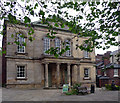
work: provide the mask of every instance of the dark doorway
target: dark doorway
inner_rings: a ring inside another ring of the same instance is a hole
[[[60,68],[61,76],[61,86],[63,86],[63,84],[67,84],[68,83],[67,80],[67,64],[61,64]]]
[[[50,63],[48,67],[48,77],[49,87],[56,87],[57,83],[56,69],[56,64],[54,63]]]

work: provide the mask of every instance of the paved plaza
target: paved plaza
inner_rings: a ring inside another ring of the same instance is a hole
[[[95,93],[94,94],[82,95],[71,95],[69,96],[62,94],[62,89],[57,89],[59,90],[55,89],[50,90],[40,89],[18,89],[12,88],[8,89],[4,88],[1,88],[0,91],[2,93],[2,97],[0,94],[0,99],[3,101],[118,101],[119,93],[118,91],[110,91],[104,90],[97,88]]]

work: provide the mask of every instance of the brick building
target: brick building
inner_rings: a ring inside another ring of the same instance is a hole
[[[3,47],[5,51],[6,49],[6,55],[3,55],[3,63],[2,61],[3,69],[3,83],[7,85],[7,87],[12,87],[29,88],[34,87],[53,88],[57,88],[62,87],[62,85],[67,83],[70,87],[71,86],[75,83],[81,83],[87,86],[90,86],[91,84],[95,84],[96,80],[95,75],[96,77],[95,62],[95,51],[94,51],[90,53],[76,49],[76,44],[84,44],[84,40],[89,39],[85,37],[79,38],[79,40],[78,41],[75,37],[73,40],[73,38],[75,34],[70,33],[70,31],[66,29],[56,28],[54,28],[55,32],[57,32],[56,37],[55,39],[51,39],[45,36],[48,32],[47,26],[46,25],[42,25],[38,22],[33,23],[35,41],[31,42],[28,39],[29,35],[28,34],[28,28],[23,24],[18,25],[16,26],[20,28],[19,29],[17,28],[13,25],[8,22],[10,21],[5,21],[4,24],[5,24],[3,40]],[[59,47],[58,52],[63,48],[65,48],[60,44],[63,42],[70,46],[70,50],[66,51],[63,55],[57,58],[56,58],[52,55],[46,54],[45,51],[49,49],[51,47]],[[10,45],[6,45],[10,42],[15,41],[15,37],[11,38],[12,33],[13,34],[15,35],[14,28],[18,32],[17,36],[17,40],[21,42],[20,43],[19,45],[14,44]],[[21,41],[26,42],[26,46],[22,45]],[[25,36],[23,37],[25,38],[21,38],[21,35]]]
[[[103,55],[103,58],[101,55],[102,60],[96,64],[97,74],[97,78],[98,76],[97,81],[97,86],[100,87],[105,86],[105,84],[111,84],[113,80],[115,83],[115,84],[120,86],[120,65],[119,60],[120,62],[119,56],[118,56],[120,52],[120,50],[117,50],[113,52],[108,52]],[[97,57],[98,59],[99,54]]]
[[[0,86],[2,86],[2,56],[0,55]],[[2,54],[0,53],[0,54]],[[0,51],[1,52],[1,51]]]

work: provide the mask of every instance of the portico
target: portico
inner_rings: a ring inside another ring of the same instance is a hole
[[[77,77],[75,80],[77,79],[77,82],[79,82],[80,78],[80,63],[78,61],[72,60],[68,59],[70,60],[65,60],[65,59],[61,61],[61,59],[55,59],[51,58],[47,59],[49,58],[45,58],[41,61],[43,62],[44,70],[44,79],[45,83],[44,84],[45,88],[51,87],[55,87],[58,88],[62,87],[63,84],[69,84],[70,87],[72,84],[72,82],[74,82],[74,65],[78,66],[77,67]]]

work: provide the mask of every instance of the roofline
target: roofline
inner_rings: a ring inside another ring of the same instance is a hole
[[[53,30],[58,30],[66,32],[73,33],[71,31],[66,29],[55,27],[53,27]],[[38,24],[40,25],[32,23],[31,24],[34,28],[34,26],[37,27],[48,28],[48,26],[43,24]],[[6,21],[10,23],[8,19],[6,19],[8,18],[4,19],[4,24]],[[24,25],[26,24],[20,21],[21,26],[22,25]],[[11,22],[11,24],[12,24],[12,23]],[[19,25],[19,24],[18,23],[18,25]]]

